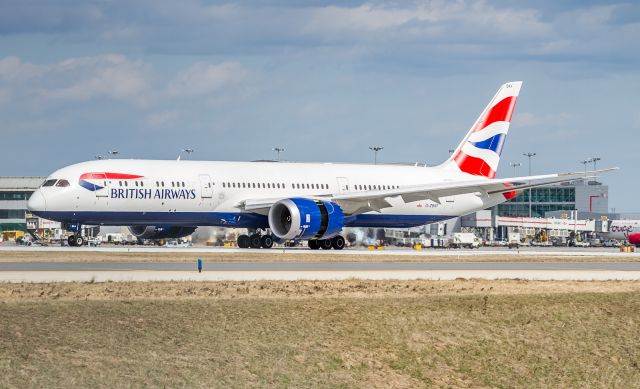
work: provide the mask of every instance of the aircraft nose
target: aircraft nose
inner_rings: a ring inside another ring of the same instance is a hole
[[[27,204],[28,210],[37,214],[38,211],[42,212],[46,211],[46,201],[44,196],[40,190],[36,190],[30,197]]]

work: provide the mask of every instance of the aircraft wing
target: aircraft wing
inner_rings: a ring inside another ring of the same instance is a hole
[[[607,172],[618,168],[610,168],[594,171],[565,173],[498,179],[479,178],[465,181],[454,181],[412,186],[395,189],[363,191],[327,195],[309,196],[311,198],[335,202],[341,206],[348,215],[357,214],[374,211],[378,211],[391,206],[387,199],[399,197],[406,203],[422,200],[431,200],[439,204],[441,198],[468,193],[476,193],[488,195],[522,190],[535,187],[572,181],[592,177],[600,173]],[[246,199],[238,205],[246,211],[267,211],[270,206],[282,198],[273,198],[269,199]]]

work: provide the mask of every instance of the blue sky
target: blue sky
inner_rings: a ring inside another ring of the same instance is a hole
[[[512,175],[508,162],[523,162],[519,175],[527,173],[523,152],[534,151],[533,173],[583,170],[580,160],[594,156],[603,158],[599,166],[618,166],[623,169],[604,178],[610,187],[610,206],[619,211],[640,211],[635,198],[640,186],[636,175],[640,125],[640,6],[633,2],[555,1],[298,2],[284,0],[234,3],[191,1],[0,1],[0,175],[45,175],[56,168],[117,149],[126,158],[176,158],[181,148],[194,147],[193,159],[246,160],[273,158],[272,146],[284,146],[286,160],[371,162],[370,145],[384,145],[380,161],[439,163],[455,147],[502,82],[524,80],[498,175]]]

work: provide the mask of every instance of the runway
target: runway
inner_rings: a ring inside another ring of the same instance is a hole
[[[195,254],[202,253],[212,254],[217,253],[278,254],[311,256],[321,254],[329,254],[337,256],[363,255],[382,256],[409,256],[413,257],[428,256],[449,257],[462,256],[489,255],[500,256],[533,255],[544,257],[556,257],[560,256],[575,257],[632,257],[640,259],[640,252],[630,253],[622,253],[616,248],[587,248],[565,247],[522,247],[518,249],[512,249],[497,247],[483,247],[479,249],[431,249],[415,250],[407,248],[386,248],[382,250],[369,250],[365,248],[352,248],[338,251],[334,250],[310,250],[304,247],[263,249],[241,249],[234,247],[211,247],[203,246],[181,247],[133,246],[68,247],[52,246],[0,246],[0,256],[5,252],[43,252],[102,253],[178,253],[182,254],[189,253]]]
[[[414,279],[451,280],[462,278],[496,279],[557,280],[587,281],[592,280],[640,280],[640,262],[602,262],[598,263],[568,262],[479,262],[472,263],[454,262],[244,262],[213,262],[204,264],[202,273],[197,272],[196,263],[176,262],[11,262],[0,263],[0,282],[97,282],[120,281],[236,281],[273,280],[341,280],[353,278],[360,279],[382,280],[387,279],[410,280]]]

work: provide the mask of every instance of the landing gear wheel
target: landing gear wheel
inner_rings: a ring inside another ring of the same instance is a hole
[[[83,246],[85,241],[83,237],[81,236],[75,236],[74,238],[75,242],[75,246],[81,247],[82,246]]]
[[[261,239],[260,235],[256,234],[254,234],[249,237],[249,244],[250,248],[257,249],[261,247]]]
[[[313,250],[318,250],[320,247],[319,241],[317,240],[308,240],[308,247]]]
[[[75,245],[75,236],[72,235],[67,238],[68,245],[72,247],[75,247],[76,243]]]
[[[267,249],[272,248],[274,243],[273,238],[271,235],[263,235],[261,238],[261,247]]]
[[[332,247],[332,240],[330,239],[324,239],[319,241],[320,247],[324,250],[330,250]]]
[[[249,240],[249,236],[245,235],[239,235],[237,239],[237,244],[239,248],[248,248],[250,243]]]
[[[338,250],[342,250],[345,246],[345,240],[342,236],[338,235],[331,239],[331,241],[333,249]]]

